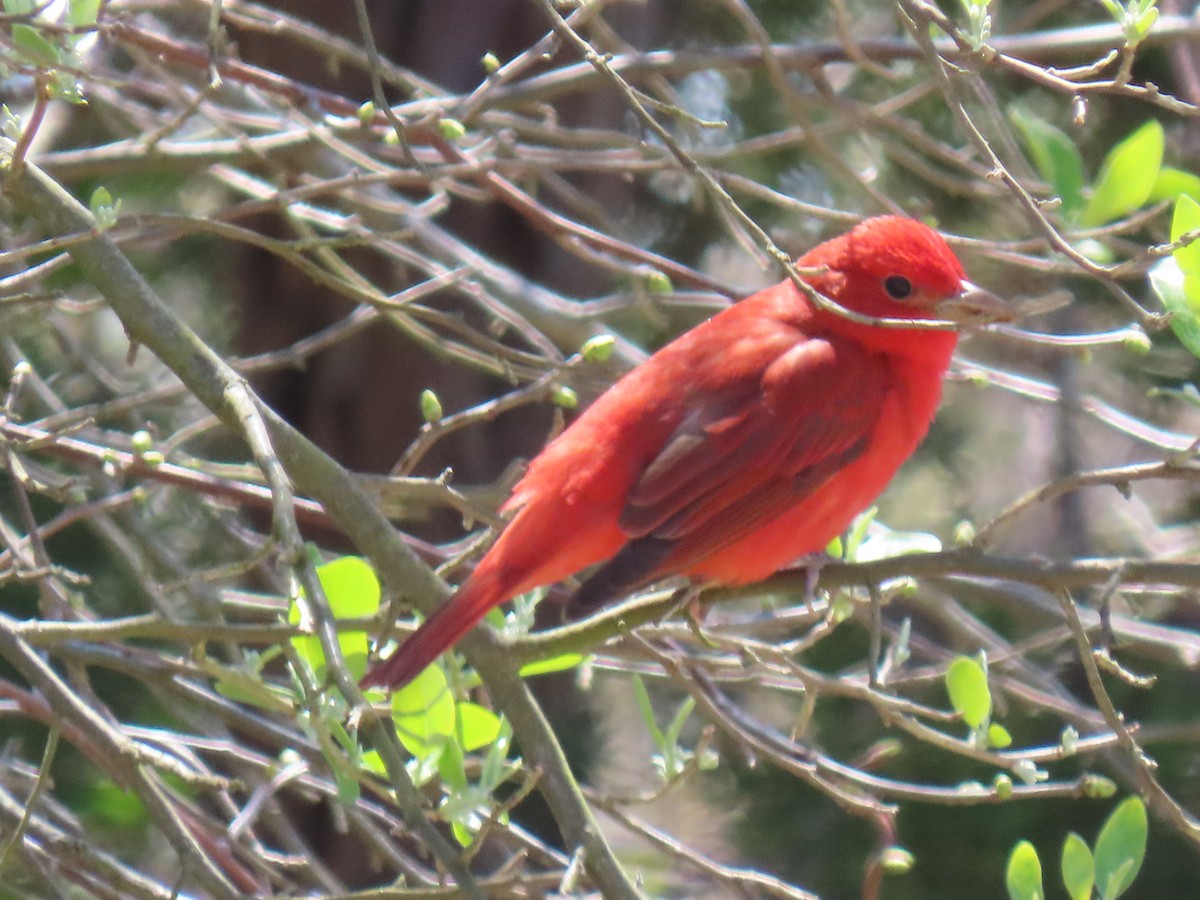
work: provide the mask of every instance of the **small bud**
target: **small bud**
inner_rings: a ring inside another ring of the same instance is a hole
[[[899,846],[892,846],[883,850],[880,856],[880,863],[884,872],[890,875],[902,875],[908,873],[915,863],[915,858],[912,853]]]
[[[131,436],[131,444],[135,453],[140,456],[151,450],[153,446],[153,438],[149,431],[143,429],[136,432]]]
[[[1140,329],[1134,328],[1125,338],[1123,343],[1125,348],[1136,355],[1143,356],[1149,353],[1152,347],[1152,342],[1148,335]]]
[[[93,191],[89,203],[89,207],[99,230],[107,230],[116,224],[122,203],[120,199],[114,200],[109,191],[104,186],[99,186]]]
[[[95,215],[97,210],[104,207],[112,207],[113,199],[108,189],[101,185],[95,188],[90,199],[90,208]]]
[[[987,730],[987,743],[990,748],[999,749],[1004,749],[1010,746],[1013,742],[1011,734],[1002,725],[991,723]]]
[[[442,137],[449,141],[456,141],[465,136],[466,130],[462,123],[452,118],[441,118],[437,124],[437,128]]]
[[[398,146],[400,143],[400,137],[394,128],[388,130],[383,137],[383,143],[387,146]]]
[[[1025,783],[1030,785],[1045,781],[1049,778],[1048,774],[1043,770],[1038,769],[1036,765],[1032,760],[1022,759],[1017,762],[1013,769],[1013,773]]]
[[[993,780],[993,789],[998,799],[1003,800],[1008,800],[1012,798],[1014,790],[1011,777],[1003,773],[998,773]]]
[[[990,379],[988,375],[981,371],[973,371],[968,373],[967,378],[967,383],[973,387],[980,388],[990,385]]]
[[[25,360],[21,360],[15,364],[12,370],[12,378],[15,380],[27,378],[33,373],[33,368],[29,362]]]
[[[357,116],[360,123],[365,127],[371,125],[375,119],[376,108],[373,101],[366,101],[357,109]]]
[[[647,290],[652,294],[665,295],[673,293],[673,286],[669,276],[662,272],[656,270],[649,273],[645,276],[644,283]]]
[[[481,63],[486,74],[491,75],[498,71],[501,65],[497,56],[492,52],[487,52],[482,56]]]
[[[1065,754],[1070,755],[1074,755],[1077,751],[1079,736],[1078,732],[1073,726],[1067,725],[1062,732],[1060,742],[1062,748]]]
[[[1117,788],[1116,783],[1106,777],[1093,774],[1088,774],[1083,777],[1082,787],[1084,795],[1093,799],[1108,799],[1115,795]]]
[[[610,359],[615,351],[616,343],[615,337],[610,334],[601,334],[592,337],[583,344],[580,352],[583,359],[590,363],[603,363]]]
[[[893,738],[887,738],[876,742],[855,760],[854,764],[856,768],[869,771],[880,767],[886,760],[899,756],[903,751],[903,746],[900,741]]]
[[[961,520],[955,527],[953,533],[953,541],[955,545],[962,546],[969,545],[975,540],[976,534],[976,530],[974,524],[968,520]]]
[[[568,386],[556,386],[551,396],[552,402],[557,406],[564,409],[574,409],[578,406],[579,400],[577,393]]]
[[[420,395],[419,403],[422,415],[426,422],[432,424],[441,420],[444,414],[442,405],[436,393],[430,389],[424,389]]]
[[[152,467],[157,467],[161,465],[165,462],[165,457],[160,451],[154,450],[150,450],[139,455],[141,460],[146,465]]]
[[[23,131],[23,127],[21,117],[11,111],[6,104],[0,104],[0,133],[14,141],[19,140]]]

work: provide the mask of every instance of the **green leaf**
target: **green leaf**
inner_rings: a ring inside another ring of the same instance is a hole
[[[1008,747],[1012,744],[1012,738],[1010,733],[1003,726],[994,723],[988,726],[987,734],[988,742],[988,746],[995,749],[1004,749]]]
[[[346,807],[352,807],[361,797],[361,788],[353,772],[345,768],[334,768],[334,777],[339,803]]]
[[[687,697],[681,704],[665,733],[666,741],[672,745],[677,745],[683,728],[694,709],[695,701],[694,697]]]
[[[317,574],[335,619],[365,618],[373,615],[379,608],[381,593],[379,582],[372,568],[363,560],[357,557],[343,557],[317,567]],[[366,631],[341,631],[338,637],[340,648],[350,674],[357,679],[365,675],[368,650],[368,640]],[[318,682],[323,681],[327,670],[327,662],[318,637],[314,635],[302,635],[291,639],[296,650],[312,669]],[[302,611],[298,602],[293,601],[289,608],[288,620],[292,625],[302,622]]]
[[[512,732],[511,725],[506,718],[501,718],[498,733],[489,746],[480,769],[479,781],[480,787],[490,793],[506,778],[507,756],[511,744]]]
[[[100,6],[100,0],[69,0],[67,21],[72,26],[78,28],[88,28],[96,23]]]
[[[1159,16],[1159,9],[1152,7],[1143,12],[1125,29],[1129,45],[1135,46],[1148,36]]]
[[[1107,888],[1099,892],[1102,900],[1114,900],[1127,890],[1128,884],[1124,882],[1132,867],[1132,860],[1127,860],[1111,873],[1106,880]]]
[[[292,646],[311,671],[315,680],[319,683],[324,681],[328,666],[319,638],[315,635],[301,635],[291,638]],[[362,649],[365,654],[366,651],[365,640]]]
[[[1171,243],[1178,241],[1189,232],[1200,231],[1200,204],[1190,196],[1181,195],[1176,203],[1172,219],[1170,234]],[[1172,256],[1185,274],[1190,275],[1200,272],[1200,240],[1196,240],[1191,243],[1172,252]]]
[[[104,779],[92,782],[85,787],[82,798],[79,802],[79,810],[110,827],[137,829],[144,828],[151,819],[137,795],[117,785],[111,781]]]
[[[1180,342],[1196,357],[1200,359],[1200,274],[1185,275],[1173,256],[1156,263],[1150,270],[1149,277],[1152,288],[1171,316],[1169,324]]]
[[[1081,217],[1081,224],[1087,227],[1094,227],[1111,222],[1141,207],[1148,199],[1157,179],[1161,166],[1165,140],[1162,125],[1155,120],[1150,120],[1119,143],[1107,154],[1094,187],[1093,193]]]
[[[946,673],[945,680],[951,704],[971,729],[979,728],[990,716],[992,702],[985,672],[977,660],[963,656],[955,659]]]
[[[848,561],[856,561],[859,548],[866,537],[869,528],[878,513],[878,507],[872,506],[857,516],[852,523],[845,539],[843,548],[844,558]]]
[[[465,767],[465,758],[461,747],[455,740],[445,740],[438,744],[439,749],[437,770],[440,777],[451,792],[460,794],[466,792],[470,786]]]
[[[11,28],[11,36],[13,44],[21,50],[29,61],[36,65],[54,65],[58,63],[60,54],[59,48],[49,41],[40,29],[26,24],[13,24]]]
[[[466,825],[456,820],[451,823],[452,832],[455,838],[462,847],[469,847],[473,841],[474,838],[472,833]]]
[[[1021,841],[1014,847],[1009,859],[1006,872],[1006,885],[1010,900],[1044,900],[1041,865],[1036,851],[1032,844],[1027,841]]]
[[[1081,155],[1074,141],[1066,133],[1021,106],[1013,106],[1009,112],[1010,118],[1019,131],[1035,167],[1040,175],[1050,186],[1052,193],[1061,199],[1064,218],[1073,219],[1083,205],[1084,172]]]
[[[1170,167],[1164,166],[1160,170],[1147,202],[1153,203],[1163,200],[1176,200],[1182,196],[1188,196],[1196,200],[1200,200],[1200,177],[1190,172]]]
[[[336,619],[370,617],[378,611],[381,597],[381,586],[375,572],[367,562],[359,557],[348,556],[336,559],[317,567],[317,574]]]
[[[375,750],[368,750],[361,755],[361,761],[362,768],[371,773],[380,776],[387,777],[387,769],[379,752]]]
[[[493,743],[499,734],[501,725],[500,719],[491,711],[473,702],[461,702],[456,705],[459,729],[458,734],[463,751],[470,752],[480,749]]]
[[[400,741],[414,756],[424,757],[439,749],[453,738],[456,719],[454,701],[441,668],[432,664],[407,686],[391,695],[392,718]]]
[[[1138,797],[1130,797],[1118,805],[1106,821],[1096,841],[1094,856],[1095,862],[1095,882],[1105,900],[1114,900],[1127,890],[1140,870],[1146,849],[1148,824],[1145,806]]]
[[[651,736],[657,749],[661,751],[667,746],[666,738],[656,723],[649,694],[640,675],[635,674],[632,680],[636,701],[645,725]]]
[[[1061,862],[1061,869],[1064,884],[1072,900],[1091,900],[1095,873],[1093,857],[1087,844],[1080,836],[1072,832],[1067,837],[1064,843]]]
[[[541,660],[536,660],[521,667],[518,674],[523,678],[572,669],[580,665],[585,658],[582,654],[574,653],[569,653]]]

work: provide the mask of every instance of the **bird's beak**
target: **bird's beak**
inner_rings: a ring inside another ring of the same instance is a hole
[[[935,311],[939,318],[965,326],[980,326],[997,322],[1009,322],[1016,318],[1015,310],[1011,304],[994,294],[964,279],[959,293],[943,300],[936,304]]]

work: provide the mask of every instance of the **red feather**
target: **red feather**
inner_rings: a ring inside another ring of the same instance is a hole
[[[474,626],[489,609],[518,594],[605,562],[574,598],[579,612],[676,573],[726,584],[751,583],[824,546],[879,494],[923,438],[935,414],[956,338],[955,331],[886,327],[858,322],[816,306],[788,280],[736,304],[676,339],[614,385],[534,459],[502,509],[515,515],[461,588],[390,657],[363,678],[363,685],[396,688],[406,684]],[[805,280],[824,295],[853,312],[881,319],[1002,318],[1000,302],[965,283],[961,265],[940,236],[914,220],[881,216],[811,250],[797,265],[821,270]]]

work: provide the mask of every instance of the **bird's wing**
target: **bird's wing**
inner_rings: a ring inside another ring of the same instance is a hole
[[[741,379],[728,390],[696,391],[688,412],[658,454],[644,468],[629,492],[618,523],[630,542],[585,585],[573,606],[577,612],[668,574],[683,571],[785,513],[866,450],[888,392],[886,364],[851,342],[801,338],[789,349],[766,360],[754,380]]]
[[[767,363],[749,393],[743,380],[730,393],[710,392],[694,395],[691,408],[661,450],[643,470],[630,491],[620,519],[620,527],[631,539],[649,535],[679,541],[718,526],[730,542],[789,506],[864,451],[887,392],[884,366],[851,344],[807,338]],[[782,485],[783,491],[763,490]]]

